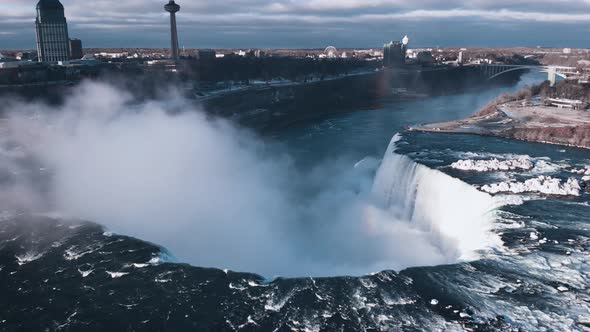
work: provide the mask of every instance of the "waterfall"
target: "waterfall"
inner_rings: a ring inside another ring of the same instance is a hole
[[[394,135],[376,174],[371,194],[371,198],[376,208],[382,210],[386,222],[391,221],[400,222],[423,234],[423,238],[432,246],[436,247],[447,261],[477,259],[479,251],[491,247],[501,245],[499,237],[492,232],[494,217],[494,209],[498,206],[493,197],[476,189],[470,185],[441,172],[417,163],[408,157],[396,153],[397,142],[401,139],[401,135]]]

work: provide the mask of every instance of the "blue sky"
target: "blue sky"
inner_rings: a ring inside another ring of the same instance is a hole
[[[474,0],[470,1],[452,0],[441,1],[429,0],[255,0],[178,0],[182,8],[178,16],[180,44],[187,47],[243,48],[250,47],[273,48],[317,48],[333,45],[337,47],[378,47],[387,41],[409,35],[413,46],[521,46],[590,47],[590,0]],[[163,8],[166,0],[61,0],[66,8],[71,36],[82,39],[85,47],[168,47],[168,20]],[[36,0],[0,0],[0,49],[34,48],[34,21]]]

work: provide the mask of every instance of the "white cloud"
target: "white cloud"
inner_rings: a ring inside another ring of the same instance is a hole
[[[522,25],[537,23],[564,24],[563,34],[567,39],[568,26],[577,25],[582,32],[590,21],[590,0],[476,0],[472,1],[454,0],[443,1],[435,0],[287,0],[226,0],[222,1],[200,0],[178,0],[182,8],[178,20],[181,28],[193,32],[210,27],[210,33],[224,34],[247,29],[273,27],[289,28],[304,33],[312,27],[332,28],[347,25],[350,33],[362,28],[373,29],[378,24],[387,27],[420,23],[434,35],[440,30],[432,26],[439,22],[448,22],[465,27],[465,34],[470,31],[469,26],[485,23],[506,22]],[[168,25],[163,7],[165,0],[128,0],[124,1],[106,0],[85,1],[79,0],[63,0],[71,30],[80,35],[91,35],[94,29],[124,29],[129,35],[124,38],[136,36],[146,40],[145,29],[163,29]],[[0,0],[0,30],[5,31],[22,31],[27,25],[32,28],[35,12],[35,4],[14,0]],[[277,39],[278,33],[270,31],[268,37]],[[285,35],[280,35],[281,40],[285,40]]]
[[[583,10],[590,10],[590,0],[533,0],[491,1],[487,0],[465,1],[453,0],[444,2],[429,0],[408,1],[404,0],[306,0],[271,1],[257,0],[230,0],[220,3],[209,1],[181,1],[181,16],[197,18],[209,22],[232,19],[245,19],[256,17],[268,20],[281,20],[285,19],[314,22],[357,22],[365,20],[394,18],[399,19],[461,18],[470,17],[488,19],[544,21],[577,22],[587,22],[590,14],[585,14]],[[165,15],[163,8],[164,1],[156,0],[143,1],[133,0],[122,1],[108,0],[87,1],[75,0],[62,0],[66,8],[69,19],[73,22],[83,22],[101,20],[142,20],[160,21]],[[26,17],[30,20],[36,14],[33,4],[10,0],[1,0],[0,5],[0,18],[22,18]],[[556,13],[555,7],[560,8]]]

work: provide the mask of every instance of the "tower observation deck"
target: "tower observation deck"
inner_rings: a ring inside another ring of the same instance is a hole
[[[170,55],[173,60],[179,60],[179,48],[177,28],[176,17],[176,13],[180,10],[180,6],[172,0],[170,0],[168,4],[165,5],[165,10],[170,13],[171,43],[171,53]]]

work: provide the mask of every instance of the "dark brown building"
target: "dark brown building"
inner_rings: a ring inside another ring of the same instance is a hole
[[[85,55],[83,54],[82,41],[79,39],[71,39],[69,40],[70,58],[72,60],[76,60],[80,59]]]

